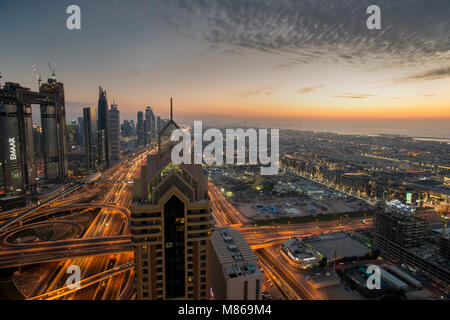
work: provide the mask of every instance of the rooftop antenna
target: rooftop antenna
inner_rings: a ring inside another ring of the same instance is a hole
[[[1,90],[1,85],[2,73],[0,69],[0,71],[0,88]]]
[[[170,100],[170,120],[173,121],[173,108],[172,97]]]
[[[53,81],[54,80],[56,80],[56,76],[55,69],[52,68],[50,63],[48,63],[48,65],[50,69]]]
[[[32,68],[38,82],[38,89],[40,89],[42,78],[40,74],[38,74],[37,70],[34,64],[33,63]]]

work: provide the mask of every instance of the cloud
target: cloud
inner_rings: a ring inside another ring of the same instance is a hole
[[[402,79],[400,80],[432,80],[441,79],[445,78],[450,77],[450,66],[445,66],[447,67],[443,67],[426,71],[409,76]]]
[[[260,88],[258,89],[242,91],[237,93],[236,96],[240,97],[244,97],[244,98],[248,97],[261,96],[270,96],[272,93],[271,89],[265,88]]]
[[[315,86],[302,88],[296,91],[295,92],[299,94],[306,94],[314,91],[321,88],[325,88],[324,87],[323,85],[319,85]]]
[[[369,16],[366,12],[367,7],[373,4],[373,0],[342,0],[338,1],[320,0],[261,0],[243,1],[221,0],[170,0],[171,5],[175,5],[177,15],[175,19],[179,23],[184,20],[189,21],[186,25],[197,25],[196,32],[205,40],[218,46],[255,50],[267,53],[284,54],[292,64],[303,64],[320,61],[327,61],[338,63],[365,65],[369,64],[386,67],[422,64],[426,61],[432,63],[445,60],[445,54],[450,49],[450,2],[446,0],[425,1],[421,0],[376,0],[382,11],[382,30],[367,30],[366,21]],[[289,64],[280,64],[281,69],[289,67]]]
[[[333,98],[340,98],[357,99],[364,99],[372,97],[374,97],[377,95],[366,94],[348,93],[344,93],[344,95],[333,96]]]

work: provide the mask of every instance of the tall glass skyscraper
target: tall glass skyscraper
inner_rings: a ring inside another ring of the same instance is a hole
[[[98,140],[99,146],[98,150],[99,152],[99,157],[100,165],[104,165],[108,166],[110,162],[111,154],[111,150],[109,135],[108,107],[107,97],[106,96],[106,92],[99,86],[98,114],[97,125],[98,129],[99,141]]]

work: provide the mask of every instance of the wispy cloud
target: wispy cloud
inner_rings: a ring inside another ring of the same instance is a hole
[[[259,88],[257,89],[242,91],[239,92],[235,95],[239,97],[245,97],[264,96],[269,96],[272,94],[272,90],[269,88]]]
[[[346,92],[348,93],[344,93],[344,95],[341,95],[333,96],[333,98],[338,98],[355,99],[364,99],[372,97],[374,97],[377,95],[367,94],[350,93]]]
[[[369,5],[373,4],[373,0],[342,0],[338,1],[320,0],[264,0],[242,1],[212,0],[171,0],[170,4],[175,4],[182,17],[177,17],[177,22],[186,19],[196,22],[203,27],[199,33],[204,40],[219,46],[257,50],[261,52],[285,54],[292,64],[301,64],[324,60],[340,63],[364,65],[375,64],[388,67],[406,65],[415,65],[427,62],[445,61],[445,54],[450,49],[450,2],[446,0],[425,1],[421,0],[376,0],[382,11],[382,30],[367,30],[366,25],[366,10]],[[280,64],[280,69],[289,68],[289,64]]]
[[[445,78],[450,77],[450,66],[445,66],[447,67],[443,67],[418,73],[415,74],[401,79],[402,80],[433,80]]]
[[[324,87],[323,85],[316,85],[318,86],[307,87],[296,90],[295,92],[299,94],[306,94],[314,91],[321,88],[325,88]]]

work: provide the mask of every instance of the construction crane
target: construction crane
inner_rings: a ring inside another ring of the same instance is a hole
[[[48,65],[50,69],[53,81],[54,80],[56,80],[56,76],[55,69],[52,68],[49,62]]]
[[[36,68],[33,63],[32,67],[34,74],[35,75],[38,82],[38,90],[39,90],[41,85],[42,79],[41,75],[39,74],[38,73]]]

